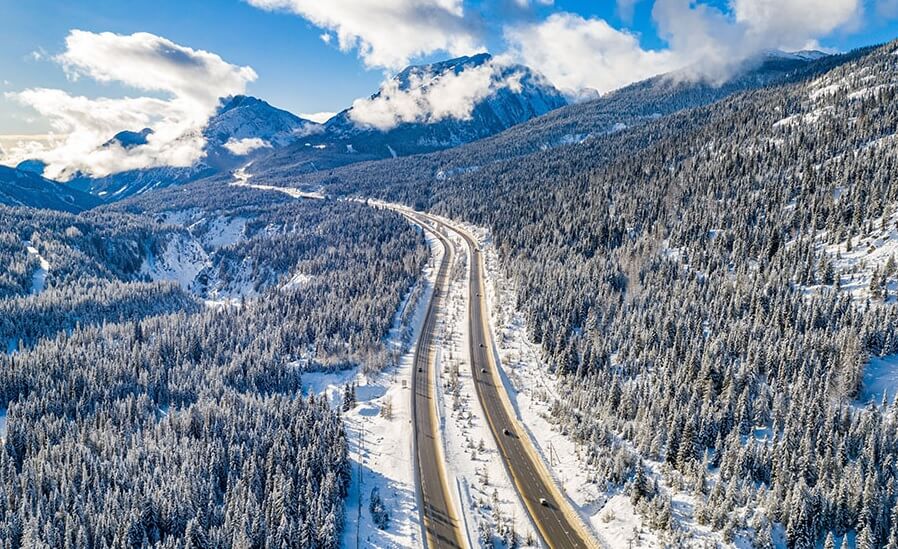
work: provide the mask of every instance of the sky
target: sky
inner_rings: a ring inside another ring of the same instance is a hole
[[[297,114],[318,120],[352,105],[359,122],[385,128],[400,121],[463,117],[473,102],[501,86],[515,86],[514,81],[496,78],[498,67],[518,62],[532,67],[571,98],[608,91],[660,73],[679,71],[712,81],[725,79],[742,61],[765,50],[814,48],[835,52],[898,38],[898,0],[155,0],[151,3],[107,0],[0,0],[0,19],[5,23],[0,38],[0,164],[36,157],[53,166],[53,175],[63,178],[77,169],[98,175],[154,165],[189,165],[203,153],[201,130],[223,96],[248,93]],[[411,63],[422,63],[484,51],[495,54],[490,67],[433,91],[427,90],[411,95],[389,88],[388,77]],[[97,148],[118,131],[153,127],[154,135],[138,155]],[[366,99],[383,86],[387,100],[375,105]]]

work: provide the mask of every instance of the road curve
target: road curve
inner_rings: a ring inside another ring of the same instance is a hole
[[[412,390],[413,432],[417,498],[419,509],[419,518],[423,527],[424,547],[428,549],[466,547],[452,501],[444,467],[444,460],[440,440],[440,431],[435,394],[434,351],[434,334],[437,322],[437,313],[448,291],[449,271],[453,261],[454,249],[448,240],[421,218],[403,212],[413,222],[424,227],[438,238],[444,247],[444,253],[439,266],[433,293],[414,355]]]
[[[592,548],[597,546],[565,498],[560,492],[530,442],[528,436],[519,425],[502,398],[505,390],[498,372],[498,362],[495,358],[487,311],[485,286],[483,274],[483,256],[477,243],[467,232],[448,225],[430,216],[421,215],[436,226],[440,226],[461,236],[469,249],[471,259],[469,294],[470,351],[473,376],[479,399],[494,437],[500,450],[500,454],[532,521],[537,526],[542,543],[551,548]]]

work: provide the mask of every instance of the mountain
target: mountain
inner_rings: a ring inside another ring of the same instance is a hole
[[[46,179],[35,173],[14,168],[0,166],[0,204],[11,206],[25,206],[35,208],[42,208],[76,213],[98,206],[101,201],[95,197],[59,183]]]
[[[127,150],[139,146],[147,144],[149,135],[153,134],[153,130],[149,128],[145,128],[139,132],[129,131],[122,131],[118,133],[111,139],[104,144],[103,147],[108,147],[118,145]]]
[[[745,62],[733,76],[724,82],[710,82],[696,78],[687,71],[657,76],[625,87],[594,99],[570,104],[513,126],[494,135],[456,147],[410,158],[388,158],[370,154],[363,160],[382,159],[378,162],[343,167],[336,170],[321,171],[321,167],[338,167],[342,157],[331,159],[330,165],[316,158],[319,170],[313,170],[304,164],[309,154],[292,147],[276,152],[252,167],[257,181],[274,185],[293,184],[316,188],[322,185],[331,185],[333,191],[348,192],[377,185],[378,181],[403,182],[410,185],[415,181],[423,179],[436,182],[478,170],[493,163],[511,161],[532,154],[557,155],[557,149],[603,139],[612,134],[648,123],[673,113],[710,104],[737,93],[800,80],[826,71],[864,53],[861,49],[850,54],[830,56],[764,54]],[[582,163],[597,163],[604,160],[599,150],[578,160]]]
[[[426,152],[452,147],[492,135],[565,105],[567,101],[558,90],[527,67],[521,65],[495,66],[492,80],[496,82],[514,78],[520,85],[500,87],[490,95],[475,104],[469,119],[447,118],[431,123],[407,122],[385,132],[353,121],[353,108],[346,109],[328,121],[325,126],[329,138],[360,152],[386,153],[404,155]],[[408,67],[393,78],[400,92],[420,91],[425,94],[443,79],[486,66],[492,62],[492,57],[485,53],[470,57],[462,57],[434,64]],[[379,91],[370,98],[377,101],[384,92]]]
[[[358,162],[443,150],[490,136],[565,105],[565,97],[541,76],[523,65],[497,65],[488,53],[425,65],[410,66],[393,78],[397,93],[429,93],[451,78],[472,70],[489,71],[488,76],[495,85],[495,91],[473,103],[469,117],[448,116],[435,120],[419,120],[401,123],[388,130],[378,129],[354,120],[354,108],[348,108],[322,124],[303,119],[257,98],[243,95],[223,98],[218,109],[202,132],[206,142],[203,158],[189,167],[166,166],[122,172],[103,177],[77,176],[69,182],[73,188],[95,195],[106,201],[115,201],[156,189],[229,172],[254,160],[265,158],[266,165],[291,164],[295,172],[310,172]],[[102,147],[120,146],[128,151],[146,144],[154,132],[151,128],[123,131],[114,136]],[[40,165],[29,160],[28,169],[38,172]],[[382,89],[369,98],[373,101],[383,99]]]
[[[768,58],[776,58],[790,60],[814,61],[829,56],[830,54],[817,50],[784,51],[780,50],[774,50],[765,53]]]
[[[273,107],[268,103],[258,98],[240,95],[224,99],[217,113],[209,122],[203,133],[211,143],[223,146],[231,140],[252,139],[261,139],[274,147],[286,145],[303,136],[320,132],[322,129],[320,124],[301,118],[287,111]]]
[[[497,65],[488,53],[478,55],[461,57],[437,63],[407,67],[392,79],[390,90],[394,93],[409,93],[412,97],[425,96],[450,78],[471,70],[491,70],[492,83],[508,81],[515,85],[494,86],[495,91],[475,103],[468,117],[447,117],[437,120],[418,120],[400,123],[389,129],[380,129],[358,121],[354,106],[339,113],[325,123],[323,132],[278,151],[274,151],[266,161],[269,165],[290,165],[295,172],[311,172],[364,161],[426,153],[451,148],[491,136],[566,105],[568,100],[540,75],[523,65]],[[384,87],[369,98],[373,103],[385,97]]]
[[[254,97],[240,95],[222,99],[220,106],[203,131],[206,141],[204,157],[191,166],[183,167],[166,166],[121,172],[104,177],[77,176],[70,183],[72,187],[99,197],[105,201],[118,200],[154,189],[188,182],[235,169],[257,155],[288,144],[303,136],[321,132],[320,124],[303,119]],[[105,143],[102,147],[120,146],[127,150],[146,144],[153,131],[149,127],[139,131],[121,131]]]

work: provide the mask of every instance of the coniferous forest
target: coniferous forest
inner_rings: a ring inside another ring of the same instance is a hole
[[[163,200],[166,213],[148,202],[122,205],[141,214],[101,211],[78,216],[25,209],[0,209],[4,228],[1,261],[6,267],[0,329],[6,338],[19,334],[12,353],[0,356],[0,400],[8,404],[0,463],[0,541],[4,547],[337,547],[342,529],[344,499],[349,481],[347,442],[340,415],[323,397],[303,395],[302,375],[307,371],[362,365],[375,371],[392,360],[382,343],[400,301],[416,279],[426,257],[423,237],[397,215],[351,203],[300,202],[272,193],[224,188],[215,191],[222,203],[203,200],[202,212],[186,193]],[[201,289],[186,290],[175,282],[147,280],[147,258],[160,255],[168,242],[204,242],[201,235],[165,222],[167,213],[188,211],[195,216],[241,216],[248,221],[236,242],[208,248],[203,272],[220,283],[241,269],[250,270],[255,285],[239,289],[231,301],[205,306]],[[49,264],[44,288],[33,296],[32,274],[38,268],[25,251],[29,245]],[[301,286],[286,283],[299,272],[305,275]]]
[[[567,398],[553,403],[554,420],[588,452],[592,478],[606,488],[635,492],[633,499],[674,546],[685,542],[670,516],[670,490],[694,493],[696,522],[722,532],[726,541],[741,533],[761,547],[773,547],[772,530],[780,524],[788,547],[810,548],[830,534],[856,533],[858,547],[898,547],[898,402],[860,402],[864,371],[871,358],[898,353],[895,259],[874,264],[875,251],[895,232],[898,209],[895,129],[898,125],[898,44],[893,43],[808,64],[773,83],[712,98],[661,80],[655,87],[673,86],[681,108],[671,114],[631,119],[627,130],[593,134],[580,142],[502,159],[501,140],[535,133],[537,120],[496,137],[413,162],[409,159],[362,164],[296,178],[293,184],[322,185],[332,193],[375,195],[490,228],[507,276],[515,283],[531,339],[539,344],[550,367],[564,374]],[[657,463],[669,486],[663,489],[638,481],[645,462]],[[458,169],[468,150],[479,162],[468,170]],[[619,103],[642,91],[638,88],[617,91]],[[611,99],[606,123],[610,127],[618,113]]]
[[[423,232],[397,213],[365,199],[380,199],[482,227],[539,358],[560,389],[545,414],[557,433],[572,439],[591,483],[604,495],[625,495],[640,519],[668,547],[696,546],[697,528],[728,544],[805,549],[833,546],[898,549],[898,262],[898,41],[843,54],[765,58],[721,82],[694,81],[679,74],[660,76],[524,120],[490,137],[433,152],[401,157],[384,140],[376,154],[327,144],[324,125],[296,138],[298,126],[277,134],[287,144],[259,146],[252,157],[222,152],[254,144],[221,139],[217,167],[194,165],[210,178],[122,186],[124,201],[92,199],[81,214],[0,204],[0,548],[225,547],[340,547],[351,477],[348,435],[356,385],[348,383],[342,408],[303,387],[310,373],[350,370],[372,375],[398,362],[386,338],[398,319],[413,322],[405,297],[421,295],[430,252]],[[378,529],[386,531],[402,520],[390,506],[399,496],[375,485],[357,500]],[[246,97],[239,99],[278,121],[293,116]],[[16,172],[19,195],[46,180]],[[493,544],[489,523],[474,526]],[[417,150],[440,149],[420,136]],[[166,171],[138,172],[142,183]]]

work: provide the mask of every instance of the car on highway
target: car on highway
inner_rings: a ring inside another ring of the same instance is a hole
[[[548,502],[546,498],[539,498],[539,502],[541,506],[547,507],[549,506]]]
[[[481,368],[481,373],[486,374],[487,372],[485,368]]]
[[[508,428],[504,428],[503,430],[503,434],[507,436],[511,436],[511,433],[509,429]]]
[[[418,372],[423,372],[423,367],[418,367]]]

